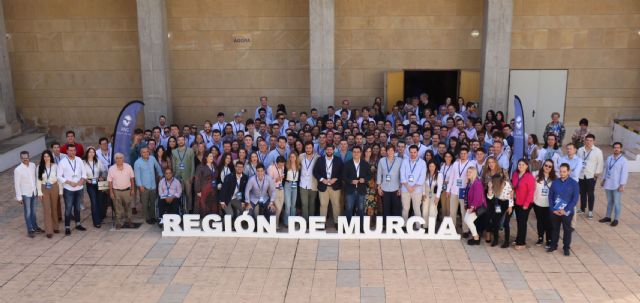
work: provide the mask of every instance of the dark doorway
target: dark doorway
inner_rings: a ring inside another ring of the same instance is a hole
[[[451,97],[453,103],[456,104],[459,90],[459,70],[404,70],[404,98],[418,97],[422,93],[427,93],[429,96],[430,104],[433,110],[443,103],[447,97]]]

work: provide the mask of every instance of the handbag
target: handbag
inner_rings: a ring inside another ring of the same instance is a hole
[[[101,191],[108,191],[109,189],[109,185],[108,181],[98,181],[98,190]]]
[[[479,217],[485,214],[487,211],[488,210],[486,206],[483,206],[485,205],[479,207],[475,209],[477,217]]]

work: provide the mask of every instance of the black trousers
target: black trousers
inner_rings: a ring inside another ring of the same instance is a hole
[[[487,210],[485,214],[484,213],[485,220],[484,222],[485,226],[484,231],[488,232],[492,232],[494,231],[494,227],[498,225],[494,223],[495,212],[496,198],[492,199],[487,199]]]
[[[384,224],[386,224],[387,216],[402,216],[402,205],[401,201],[400,196],[398,196],[397,192],[389,192],[383,191],[382,201],[383,207],[383,212]]]
[[[167,199],[161,199],[159,205],[159,213],[161,219],[164,214],[179,214],[179,210],[180,198],[174,198],[171,202],[167,202]]]
[[[492,225],[491,229],[493,230],[494,240],[498,238],[500,228],[502,227],[504,230],[504,239],[505,243],[509,243],[510,233],[510,222],[511,214],[508,214],[508,200],[493,199],[494,201],[494,210],[492,211],[493,217],[491,221]],[[496,204],[500,206],[500,213],[495,212],[495,206]]]
[[[551,236],[552,228],[550,218],[550,212],[549,207],[545,207],[539,206],[534,204],[533,206],[536,217],[538,239],[546,239],[546,243],[549,244],[551,240]]]
[[[580,209],[584,212],[586,209],[588,203],[588,210],[593,212],[595,198],[594,193],[596,182],[595,178],[588,179],[584,178],[579,180],[580,196]]]
[[[525,245],[526,243],[527,223],[531,206],[525,210],[522,206],[515,205],[515,210],[516,216],[517,226],[516,245]]]
[[[550,218],[552,225],[552,241],[550,246],[553,248],[557,248],[559,240],[560,230],[562,224],[563,232],[563,249],[566,250],[570,249],[571,240],[572,236],[571,222],[574,215],[573,213],[568,216],[559,216],[550,212]]]

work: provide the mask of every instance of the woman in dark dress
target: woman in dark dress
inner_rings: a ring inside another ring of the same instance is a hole
[[[218,214],[219,210],[218,208],[217,193],[218,192],[217,187],[218,171],[216,168],[214,161],[214,156],[212,153],[208,153],[203,157],[204,162],[197,166],[195,176],[194,188],[197,196],[197,206],[195,211],[202,216],[205,216],[209,214]]]

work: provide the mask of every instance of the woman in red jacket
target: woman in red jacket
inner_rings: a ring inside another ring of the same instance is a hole
[[[534,195],[536,186],[535,183],[535,179],[529,171],[529,164],[523,159],[519,159],[517,166],[517,170],[513,174],[511,180],[515,196],[515,209],[517,224],[516,249],[520,250],[526,248],[526,238],[527,222],[530,210],[533,203]]]

